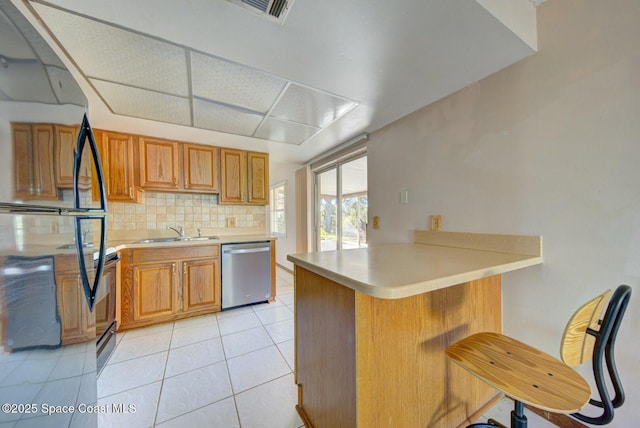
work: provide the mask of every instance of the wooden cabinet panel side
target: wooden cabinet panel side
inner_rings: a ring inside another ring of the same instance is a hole
[[[356,427],[356,411],[355,298],[354,291],[297,266],[295,272],[296,328],[296,378],[301,390],[299,406],[314,426],[321,427]]]

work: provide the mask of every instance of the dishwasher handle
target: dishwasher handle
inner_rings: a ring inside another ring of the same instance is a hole
[[[223,254],[242,254],[251,253],[266,252],[270,251],[270,247],[256,247],[256,248],[234,249],[223,249]]]

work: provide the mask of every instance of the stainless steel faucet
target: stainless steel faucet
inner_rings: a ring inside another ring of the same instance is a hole
[[[178,224],[177,228],[171,227],[172,226],[167,226],[167,229],[170,229],[175,231],[180,237],[184,237],[185,236],[183,227],[179,225]]]

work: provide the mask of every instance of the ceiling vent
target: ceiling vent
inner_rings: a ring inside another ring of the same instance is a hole
[[[228,0],[229,2],[243,7],[251,11],[281,24],[283,23],[294,1],[295,0]]]

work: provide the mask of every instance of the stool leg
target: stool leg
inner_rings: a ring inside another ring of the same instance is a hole
[[[514,409],[511,413],[511,428],[528,428],[528,422],[526,417],[524,414],[524,404],[521,402],[516,400],[514,405]]]

